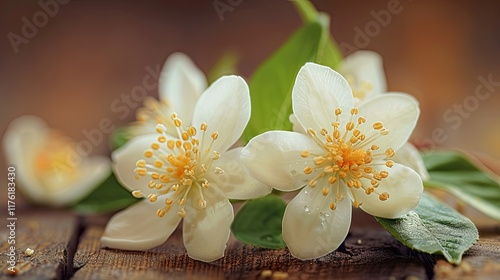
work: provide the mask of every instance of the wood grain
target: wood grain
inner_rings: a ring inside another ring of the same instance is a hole
[[[278,250],[266,250],[246,245],[232,238],[228,244],[225,257],[212,263],[205,263],[193,260],[188,257],[182,243],[181,230],[177,230],[166,243],[159,247],[145,252],[137,252],[106,249],[101,249],[99,240],[104,229],[103,225],[90,225],[83,234],[74,259],[75,263],[75,273],[73,279],[160,279],[168,277],[168,279],[258,279],[270,273],[272,279],[278,279],[284,277],[291,279],[341,278],[346,279],[388,278],[393,276],[397,279],[405,279],[412,276],[422,279],[427,278],[425,268],[416,254],[408,254],[408,250],[401,250],[402,246],[389,234],[378,227],[369,230],[354,228],[346,241],[347,252],[335,252],[324,257],[313,261],[303,261],[293,258],[286,249]]]
[[[9,266],[7,262],[9,258],[8,254],[10,250],[9,246],[15,245],[16,259],[17,279],[64,279],[70,277],[73,268],[72,263],[78,235],[78,219],[69,213],[36,209],[32,209],[28,212],[19,212],[17,216],[16,227],[15,244],[8,244],[7,239],[9,232],[6,226],[1,226],[0,259],[0,266],[1,272],[0,277],[3,279],[12,274],[8,270]],[[27,247],[34,250],[33,255],[29,256],[24,253]]]

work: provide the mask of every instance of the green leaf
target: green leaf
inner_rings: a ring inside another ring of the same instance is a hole
[[[279,49],[256,70],[249,84],[252,107],[251,118],[244,133],[244,139],[247,141],[257,135],[269,130],[291,130],[292,125],[289,121],[289,116],[292,112],[291,99],[291,91],[297,74],[300,68],[307,62],[315,60],[321,37],[321,26],[315,21],[304,26],[294,33],[283,46]]]
[[[87,214],[106,213],[116,211],[125,208],[139,200],[133,197],[130,192],[121,186],[113,173],[104,182],[85,198],[72,207],[78,212]]]
[[[110,139],[112,151],[113,150],[115,150],[126,144],[131,137],[131,136],[128,132],[128,127],[123,127],[116,129],[111,135]]]
[[[311,22],[316,20],[318,16],[318,12],[314,6],[310,1],[306,0],[293,0],[292,2],[301,16],[304,22]]]
[[[234,236],[239,240],[245,243],[264,248],[273,249],[278,249],[286,247],[286,246],[282,238],[282,220],[286,206],[286,203],[280,198],[274,195],[269,195],[264,197],[248,201],[237,213],[231,227]]]
[[[237,65],[239,60],[239,56],[234,52],[227,52],[217,61],[209,72],[207,76],[208,81],[209,85],[219,78],[224,75],[234,75],[238,74]]]
[[[471,247],[478,239],[478,232],[474,224],[467,218],[463,216],[451,208],[439,202],[426,193],[424,193],[420,202],[415,210],[400,218],[394,219],[386,219],[376,217],[377,221],[388,231],[406,246],[416,250],[432,254],[438,253],[443,255],[450,263],[459,264],[461,261],[463,253]]]
[[[423,159],[430,176],[430,181],[425,182],[425,186],[444,190],[454,195],[464,202],[470,205],[485,214],[495,219],[500,220],[500,178],[492,173],[487,173],[480,167],[468,159],[466,155],[453,151],[436,151],[422,154]]]

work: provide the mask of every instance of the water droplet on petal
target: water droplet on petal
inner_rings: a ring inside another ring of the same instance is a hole
[[[304,206],[304,210],[306,213],[310,213],[310,209],[306,206]]]

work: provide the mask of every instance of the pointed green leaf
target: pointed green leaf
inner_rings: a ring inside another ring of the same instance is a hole
[[[314,61],[316,56],[321,37],[321,27],[318,23],[314,22],[304,26],[294,33],[283,46],[279,49],[256,70],[249,83],[251,97],[252,111],[251,118],[244,133],[245,140],[248,141],[255,136],[269,130],[291,130],[292,126],[289,120],[289,116],[292,112],[291,101],[291,91],[297,74],[300,68],[308,61]]]
[[[248,201],[237,213],[231,227],[234,236],[239,240],[245,243],[264,248],[273,249],[278,249],[283,248],[286,246],[282,238],[282,220],[286,206],[286,203],[280,198],[274,195],[269,195],[264,197]]]
[[[117,180],[114,174],[112,174],[104,182],[85,198],[72,207],[77,211],[86,214],[107,213],[123,209],[138,201],[138,199],[134,198],[129,191],[122,187]]]
[[[474,224],[467,218],[463,216],[451,208],[439,202],[425,192],[417,208],[401,218],[393,219],[376,218],[379,223],[388,231],[406,246],[416,250],[432,254],[438,253],[443,255],[450,263],[459,264],[461,261],[463,253],[471,247],[478,239],[478,232]]]
[[[500,181],[499,177],[490,172],[486,172],[478,165],[469,160],[465,154],[453,151],[435,151],[422,154],[423,159],[430,176],[430,181],[425,183],[426,187],[431,187],[444,190],[454,195],[466,203],[492,218],[500,220]]]

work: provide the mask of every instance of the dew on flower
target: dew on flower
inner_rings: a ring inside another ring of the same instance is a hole
[[[371,129],[362,129],[368,133],[362,133],[361,127],[366,124],[366,118],[360,116],[356,117],[359,113],[359,109],[355,107],[350,110],[350,119],[343,125],[339,119],[343,112],[341,108],[335,109],[336,120],[331,123],[332,129],[323,128],[316,132],[312,129],[306,130],[309,135],[324,152],[323,154],[314,154],[309,151],[302,151],[300,155],[304,158],[311,157],[315,166],[307,166],[302,170],[306,174],[316,174],[313,178],[309,180],[308,186],[313,189],[321,179],[330,182],[321,189],[322,196],[334,195],[334,199],[329,205],[331,210],[335,210],[337,204],[344,196],[338,184],[341,179],[350,190],[353,198],[353,206],[357,208],[363,205],[356,196],[354,189],[363,189],[366,196],[375,193],[382,202],[391,198],[387,192],[378,193],[377,188],[382,180],[391,175],[385,170],[378,171],[377,166],[384,165],[391,168],[395,163],[391,160],[387,160],[395,155],[394,149],[390,148],[384,151],[380,151],[379,147],[374,141],[389,134],[389,130],[379,121],[374,122]],[[369,184],[363,183],[361,179],[368,180]]]
[[[174,192],[173,196],[166,199],[163,207],[157,210],[157,216],[162,217],[169,212],[175,201],[181,208],[177,213],[180,217],[185,217],[187,213],[185,207],[186,203],[193,203],[203,210],[208,206],[203,192],[211,186],[205,175],[210,171],[218,175],[223,174],[224,170],[217,166],[213,166],[214,162],[220,158],[220,153],[211,149],[212,145],[219,137],[219,132],[213,132],[209,138],[205,136],[208,126],[204,123],[199,126],[201,137],[197,138],[198,133],[196,127],[190,126],[184,130],[182,126],[182,120],[178,118],[176,113],[172,113],[170,118],[180,139],[169,139],[166,134],[168,128],[162,124],[156,124],[156,131],[159,135],[156,142],[151,143],[151,149],[147,149],[143,154],[145,158],[137,161],[135,170],[136,178],[145,177],[151,177],[148,186],[153,192],[146,196],[150,202],[156,202],[160,196]],[[136,190],[131,193],[135,197],[144,197],[142,191]]]

